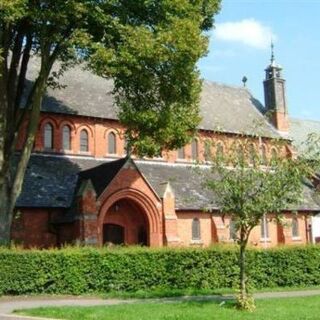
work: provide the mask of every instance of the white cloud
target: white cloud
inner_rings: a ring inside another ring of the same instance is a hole
[[[277,38],[276,36],[269,27],[264,25],[252,18],[250,19],[246,19],[239,21],[233,22],[217,23],[215,28],[214,34],[217,39],[228,41],[239,42],[245,45],[260,49],[264,49],[270,46],[271,40],[275,41]]]

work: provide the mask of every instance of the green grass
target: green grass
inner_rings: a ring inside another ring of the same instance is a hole
[[[20,311],[19,313],[25,315],[47,317],[59,319],[80,320],[151,320],[231,320],[319,320],[320,316],[320,296],[314,297],[294,298],[257,300],[257,308],[255,312],[251,313],[236,310],[232,302],[227,302],[223,304],[219,302],[191,302],[169,303],[143,303],[102,307],[79,307],[41,308],[37,309]]]

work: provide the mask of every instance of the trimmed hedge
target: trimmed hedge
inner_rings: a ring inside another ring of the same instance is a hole
[[[27,294],[75,294],[104,293],[114,291],[124,291],[131,292],[139,290],[168,289],[207,289],[230,288],[236,286],[238,274],[237,257],[237,250],[233,248],[214,247],[207,249],[161,249],[135,248],[111,249],[73,248],[46,250],[36,250],[0,249],[0,293],[16,295]],[[304,246],[302,247],[287,247],[265,250],[250,249],[247,254],[250,284],[254,288],[292,286],[305,286],[320,285],[320,246]]]

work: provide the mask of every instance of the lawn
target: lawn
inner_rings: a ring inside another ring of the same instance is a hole
[[[18,312],[25,315],[47,317],[59,319],[78,320],[142,320],[209,320],[231,320],[293,320],[320,320],[320,296],[313,297],[276,299],[257,300],[257,311],[250,313],[236,310],[232,302],[227,302],[223,304],[219,302],[192,302],[170,303],[142,303],[126,305],[121,305],[105,307],[75,307],[43,308],[21,311]]]

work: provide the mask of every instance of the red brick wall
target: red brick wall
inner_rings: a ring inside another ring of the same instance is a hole
[[[35,151],[41,152],[44,151],[43,142],[43,131],[45,124],[49,122],[53,126],[54,132],[53,142],[54,146],[51,152],[56,153],[61,153],[77,155],[84,155],[93,156],[98,158],[109,157],[123,157],[125,153],[124,129],[117,120],[99,119],[87,117],[71,115],[66,115],[42,113],[38,131],[35,143]],[[206,131],[199,131],[197,139],[198,141],[198,161],[205,161],[204,153],[206,140],[210,141],[212,145],[211,150],[212,155],[215,155],[217,142],[222,142],[225,152],[228,152],[235,141],[242,143],[246,140],[246,144],[249,138],[227,133],[217,133]],[[275,146],[271,139],[264,138],[260,141],[252,137],[252,141],[257,151],[264,144],[269,158],[271,157],[271,151],[272,147],[276,147],[279,154],[285,155],[292,153],[286,146]],[[176,162],[193,162],[190,143],[185,148],[185,159],[177,159],[177,151],[164,151],[162,158],[157,160],[161,161]],[[68,125],[71,129],[71,150],[62,150],[62,131],[64,125]],[[107,152],[108,134],[111,132],[115,133],[117,138],[117,150],[116,154],[109,155]],[[80,152],[80,133],[82,129],[87,131],[89,138],[89,152]],[[23,131],[20,135],[20,143],[17,144],[19,150],[24,137]]]
[[[27,248],[35,247],[42,248],[54,247],[58,245],[57,239],[57,235],[56,231],[49,223],[51,214],[50,210],[46,209],[28,209],[27,208],[18,210],[16,217],[13,222],[12,231],[11,237],[14,243],[21,245]]]

